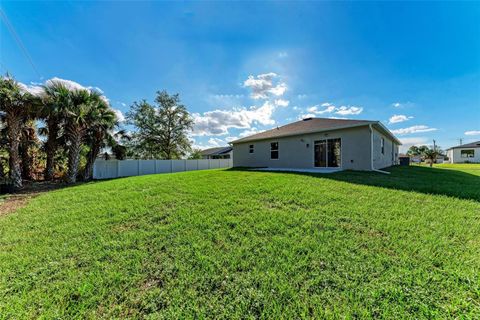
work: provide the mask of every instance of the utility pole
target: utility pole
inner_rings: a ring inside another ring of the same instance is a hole
[[[433,150],[436,151],[436,141],[437,140],[433,139]]]
[[[462,145],[463,143],[463,139],[461,138],[459,138],[459,145]]]

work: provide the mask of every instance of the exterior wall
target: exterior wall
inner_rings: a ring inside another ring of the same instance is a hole
[[[314,168],[314,141],[318,140],[327,139],[341,138],[341,168],[355,170],[371,170],[371,141],[369,128],[366,126],[326,132],[287,137],[249,142],[239,143],[233,145],[233,167],[260,167],[283,168]],[[279,142],[279,159],[274,160],[270,159],[270,142]],[[254,144],[254,153],[249,154],[249,145]]]
[[[447,151],[447,154],[449,158],[449,162],[452,163],[458,163],[473,162],[480,163],[480,148],[455,148]],[[462,158],[461,155],[461,150],[474,150],[475,153],[473,158]]]
[[[449,164],[450,163],[454,163],[453,154],[453,149],[449,149],[448,151],[447,149],[447,155]]]
[[[373,167],[376,169],[380,169],[388,167],[397,164],[399,151],[399,145],[394,142],[391,138],[374,129],[373,132]],[[382,155],[381,148],[381,141],[382,137],[384,140],[384,152]]]

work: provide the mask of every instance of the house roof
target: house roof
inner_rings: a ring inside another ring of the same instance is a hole
[[[360,120],[339,119],[319,118],[308,118],[269,130],[230,142],[232,144],[267,139],[291,136],[312,133],[335,130],[350,128],[359,126],[374,125],[381,131],[390,136],[399,144],[401,144],[399,140],[386,128],[378,121]]]
[[[204,156],[209,156],[225,154],[231,151],[232,149],[232,147],[227,146],[225,147],[218,147],[206,149],[201,151],[201,155]]]
[[[480,141],[478,141],[470,143],[457,146],[452,147],[448,149],[447,150],[459,148],[476,148],[480,147]]]

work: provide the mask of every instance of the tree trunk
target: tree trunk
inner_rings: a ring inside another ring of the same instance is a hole
[[[78,172],[80,159],[80,155],[82,139],[82,134],[76,130],[75,132],[71,132],[70,137],[70,143],[68,156],[68,160],[67,183],[76,183]]]
[[[9,144],[9,155],[10,159],[9,164],[10,164],[9,177],[15,189],[21,189],[23,186],[22,181],[20,161],[19,150],[22,123],[22,119],[14,115],[7,115],[7,132]]]
[[[29,148],[26,144],[22,143],[22,145],[20,149],[21,150],[20,154],[21,158],[21,165],[22,179],[27,180],[33,180],[33,171],[32,173],[33,165],[33,160],[30,154],[29,153]]]
[[[87,156],[87,160],[85,168],[85,175],[84,180],[89,181],[93,179],[93,173],[94,163],[100,151],[100,144],[96,141],[91,148]]]
[[[57,148],[58,126],[55,119],[53,119],[48,121],[48,136],[47,141],[45,146],[46,148],[46,166],[44,176],[45,180],[52,180],[54,176],[54,159]]]

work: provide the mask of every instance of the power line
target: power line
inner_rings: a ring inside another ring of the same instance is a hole
[[[9,20],[5,12],[0,7],[0,16],[12,36],[29,62],[32,67],[34,71],[41,80],[43,78],[42,77],[39,72],[32,59],[27,49],[16,32],[15,29]]]

